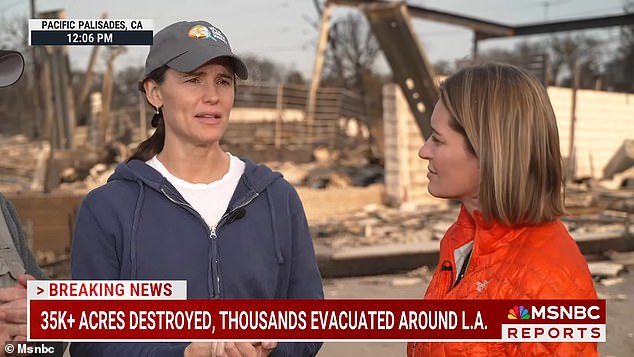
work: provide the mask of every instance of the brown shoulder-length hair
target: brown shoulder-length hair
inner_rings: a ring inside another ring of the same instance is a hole
[[[563,174],[558,131],[555,115],[546,90],[540,82],[523,70],[513,65],[488,63],[463,69],[446,79],[440,87],[441,99],[451,115],[450,125],[465,137],[466,148],[478,158],[480,170],[479,200],[484,219],[495,220],[511,226],[538,224],[554,220],[564,212]]]

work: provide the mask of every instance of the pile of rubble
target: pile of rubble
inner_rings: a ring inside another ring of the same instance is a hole
[[[312,151],[313,161],[306,163],[271,161],[265,163],[270,168],[283,174],[286,180],[296,187],[307,187],[319,189],[330,187],[365,187],[377,183],[384,183],[384,166],[370,160],[364,149],[360,148],[356,150],[343,151],[331,150],[322,147]]]
[[[86,193],[105,184],[107,180],[114,172],[116,165],[107,165],[102,163],[98,163],[91,168],[85,178],[81,180],[73,180],[72,178],[75,174],[71,167],[62,173],[62,183],[59,184],[58,190],[63,192]]]
[[[311,231],[317,242],[331,248],[350,248],[374,245],[415,243],[439,240],[457,217],[459,212],[459,205],[449,204],[444,206],[424,204],[408,204],[398,208],[376,205],[366,206],[362,211],[311,222]],[[628,229],[634,228],[634,211],[618,211],[608,207],[627,206],[629,202],[634,201],[634,191],[625,192],[619,191],[612,192],[604,191],[598,197],[604,197],[609,194],[614,200],[608,203],[604,200],[602,205],[597,205],[596,192],[579,190],[571,192],[566,196],[569,215],[562,218],[564,224],[573,237],[582,239],[587,236],[620,236],[628,233]],[[616,200],[619,195],[622,200]]]
[[[634,252],[618,252],[608,251],[600,260],[588,262],[589,269],[597,285],[605,287],[611,287],[623,284],[628,282],[628,276],[631,276],[634,266]],[[627,295],[622,293],[613,293],[601,292],[602,289],[598,289],[599,298],[609,300],[617,300],[621,301],[629,299]]]
[[[300,163],[272,161],[264,163],[273,170],[281,172],[290,183],[297,187],[325,188],[330,187],[347,187],[356,186],[365,187],[372,184],[383,182],[384,170],[382,166],[370,163],[361,156],[353,159],[340,157],[338,152],[332,152],[324,148],[314,150],[315,161],[305,163]],[[67,168],[60,173],[61,183],[57,190],[69,192],[87,192],[106,183],[107,179],[114,171],[116,164],[97,163],[86,174],[78,175],[76,168]]]
[[[445,207],[434,205],[421,205],[413,204],[394,208],[377,205],[369,205],[359,212],[312,222],[310,228],[314,239],[320,244],[334,249],[345,247],[358,247],[389,244],[404,244],[439,240],[454,221],[458,214],[459,206]]]
[[[47,149],[48,144],[44,142],[30,141],[25,135],[5,136],[0,134],[0,191],[4,192],[11,191],[19,191],[28,190],[35,172],[37,159],[42,151]]]

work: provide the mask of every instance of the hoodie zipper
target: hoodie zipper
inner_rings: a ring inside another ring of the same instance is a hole
[[[220,284],[219,261],[219,257],[217,243],[216,225],[211,226],[210,237],[212,244],[212,265],[213,263],[212,272],[212,278],[214,286],[214,292],[211,298],[220,298],[221,294],[220,293]],[[214,275],[214,270],[215,272],[215,278]]]
[[[244,203],[234,208],[230,211],[226,212],[220,219],[217,224],[210,227],[210,238],[212,242],[212,256],[213,266],[212,273],[215,269],[215,280],[213,276],[211,277],[214,281],[214,294],[211,298],[221,298],[220,270],[219,269],[219,257],[217,243],[218,236],[217,235],[217,228],[236,210],[244,207],[253,201],[259,194],[256,192],[252,197]]]
[[[209,236],[212,242],[211,252],[212,258],[212,266],[211,279],[210,283],[212,287],[212,290],[210,298],[215,299],[220,298],[220,276],[218,268],[218,260],[216,234],[216,225],[211,229],[196,210],[192,206],[186,202],[181,201],[171,197],[169,193],[164,189],[166,188],[161,188],[161,192],[172,202],[178,205],[187,209],[198,217],[201,222],[206,229],[209,233]]]
[[[225,221],[227,217],[235,211],[246,206],[259,196],[259,192],[256,192],[245,202],[235,207],[230,211],[226,212],[220,219],[217,224],[210,227],[204,221],[198,212],[189,204],[172,198],[164,188],[161,188],[161,192],[172,202],[188,209],[193,212],[195,212],[197,216],[206,228],[208,228],[209,234],[212,244],[212,277],[211,277],[213,289],[211,299],[221,299],[221,280],[219,268],[219,258],[217,242],[218,238],[217,231],[218,227]]]

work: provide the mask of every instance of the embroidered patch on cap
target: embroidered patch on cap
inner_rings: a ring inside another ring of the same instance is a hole
[[[195,25],[190,29],[188,33],[188,37],[193,38],[205,38],[210,37],[210,33],[208,28],[202,25]]]
[[[228,45],[227,41],[222,32],[213,26],[195,25],[190,29],[188,33],[188,37],[193,38],[209,38],[215,41],[219,40],[223,42]]]

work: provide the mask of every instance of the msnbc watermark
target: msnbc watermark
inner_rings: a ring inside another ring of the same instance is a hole
[[[59,357],[63,356],[64,350],[64,345],[60,342],[37,342],[15,341],[6,341],[4,347],[4,351],[7,356],[50,356]]]

